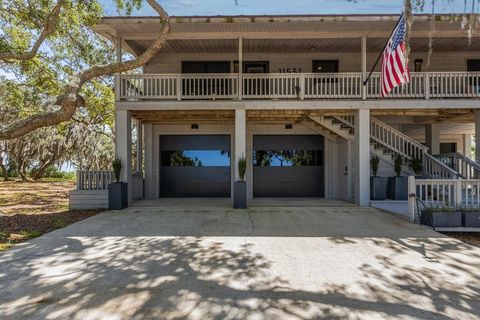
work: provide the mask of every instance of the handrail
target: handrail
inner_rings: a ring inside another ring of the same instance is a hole
[[[107,190],[108,186],[113,180],[113,171],[97,170],[99,171],[84,170],[80,170],[76,172],[77,180],[77,190]]]
[[[400,155],[408,160],[412,160],[416,158],[422,159],[425,173],[430,177],[435,178],[457,178],[459,173],[449,167],[428,153],[428,148],[417,141],[411,138],[383,122],[373,117],[372,116],[370,129],[371,131],[370,136],[373,141]]]
[[[469,158],[463,154],[456,152],[452,153],[447,153],[434,156],[437,158],[437,159],[453,169],[453,170],[457,171],[462,178],[467,179],[477,178],[480,177],[480,164]]]

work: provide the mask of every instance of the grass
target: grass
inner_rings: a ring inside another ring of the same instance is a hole
[[[75,182],[67,179],[58,179],[54,178],[37,182],[11,181],[6,182],[0,181],[0,251],[8,250],[17,243],[41,236],[43,234],[58,229],[63,228],[71,224],[100,212],[100,210],[69,211],[68,206],[68,196],[69,190],[75,189]]]

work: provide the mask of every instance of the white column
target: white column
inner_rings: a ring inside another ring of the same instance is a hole
[[[361,48],[362,66],[363,82],[365,81],[368,75],[367,72],[367,38],[364,34],[361,38]],[[367,99],[367,86],[362,83],[362,95],[363,99]]]
[[[130,111],[120,110],[116,110],[115,117],[116,139],[115,143],[116,151],[116,156],[121,159],[122,163],[121,177],[121,181],[128,183],[128,202],[130,206],[132,199],[132,163],[131,158],[132,140],[131,119],[131,115]]]
[[[425,126],[425,143],[426,145],[429,149],[430,154],[435,155],[441,154],[440,153],[440,129],[439,124],[428,124],[426,125]]]
[[[144,133],[145,155],[145,199],[155,199],[159,197],[156,193],[154,174],[153,157],[153,124],[144,124]]]
[[[242,109],[243,110],[236,110],[235,113],[235,160],[234,164],[235,174],[235,180],[239,180],[238,167],[238,160],[243,157],[247,158],[246,157],[246,110]]]
[[[475,110],[475,161],[480,162],[480,110]]]
[[[136,172],[142,174],[143,172],[143,168],[142,164],[143,160],[143,126],[142,122],[137,120],[137,149],[136,156],[137,154],[136,165]]]
[[[119,37],[117,37],[116,42],[117,50],[116,54],[116,58],[117,62],[121,63],[122,61],[122,39]],[[115,99],[116,101],[120,101],[120,84],[121,86],[120,78],[120,74],[118,73],[116,74],[115,75]]]
[[[464,155],[469,158],[472,159],[472,135],[470,134],[464,134]]]
[[[238,73],[239,77],[238,81],[238,99],[241,100],[242,100],[243,90],[243,39],[241,36],[239,39],[239,43],[238,62]]]
[[[355,138],[354,142],[355,160],[355,202],[360,206],[369,206],[370,202],[370,111],[367,109],[356,110],[355,119]]]

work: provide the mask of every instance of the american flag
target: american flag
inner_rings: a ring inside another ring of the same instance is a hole
[[[402,15],[391,37],[388,42],[383,54],[381,79],[382,91],[382,96],[385,97],[396,87],[404,84],[410,82],[410,72],[408,68],[405,39],[406,35],[406,22],[404,16]]]

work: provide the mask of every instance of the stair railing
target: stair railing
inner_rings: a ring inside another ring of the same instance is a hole
[[[450,153],[442,154],[435,156],[438,160],[457,172],[463,179],[476,179],[480,178],[480,164],[460,153],[454,152],[456,153]]]
[[[415,140],[402,133],[398,130],[377,119],[372,117],[371,119],[370,132],[371,140],[376,143],[377,143],[410,161],[416,158],[423,159],[424,172],[429,178],[442,179],[454,179],[458,178],[458,173],[454,170],[428,153],[428,148]]]

